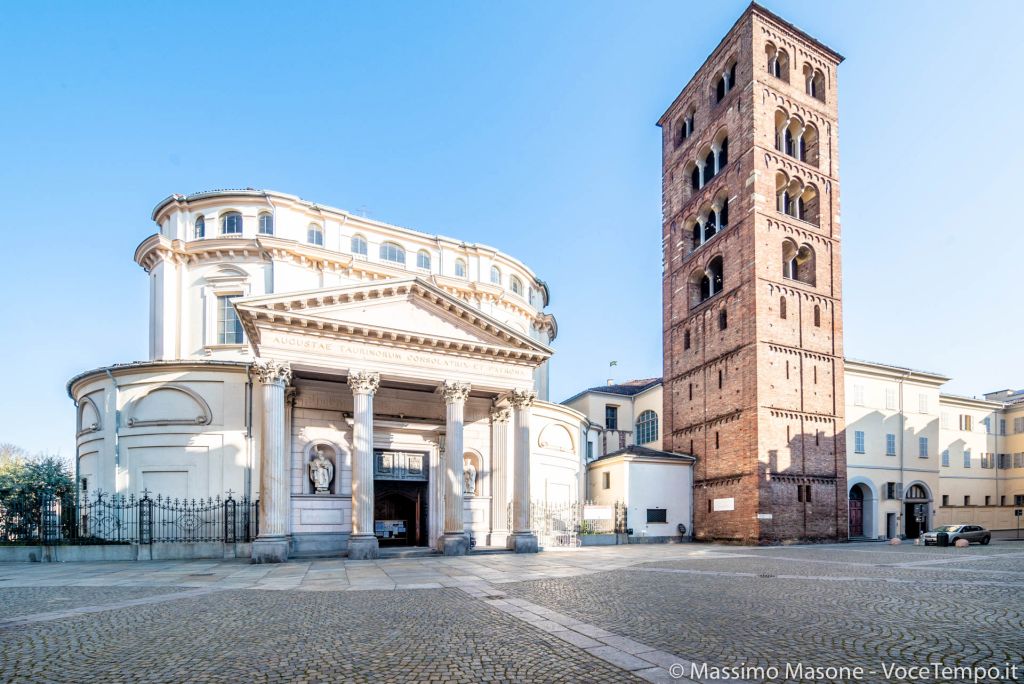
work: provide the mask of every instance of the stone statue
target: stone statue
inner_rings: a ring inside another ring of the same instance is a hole
[[[334,465],[327,456],[328,448],[321,446],[316,449],[316,456],[308,463],[308,476],[314,485],[315,493],[320,494],[330,493],[330,484],[334,475]]]
[[[472,458],[464,458],[464,495],[475,496],[476,488],[477,470],[473,464]]]

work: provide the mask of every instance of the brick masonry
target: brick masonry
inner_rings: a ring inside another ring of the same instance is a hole
[[[799,539],[830,540],[847,538],[839,204],[836,69],[842,57],[770,12],[751,4],[659,121],[663,131],[664,365],[664,432],[666,449],[697,455],[694,504],[695,538],[767,543]],[[815,128],[817,140],[809,133],[805,162],[776,150],[776,120],[793,116]],[[696,218],[727,195],[729,204],[729,226],[696,249],[691,246],[691,230]],[[777,181],[779,177],[817,190],[805,203],[812,220],[800,220],[777,210]],[[728,161],[718,174],[697,191],[691,188],[691,169],[724,134],[728,134]],[[815,257],[800,280],[783,277],[785,243],[812,249]],[[700,302],[699,279],[716,256],[722,259],[723,285],[720,293]],[[773,48],[786,50],[788,82],[768,72],[768,52]],[[806,93],[804,70],[821,72],[824,100]],[[716,83],[735,64],[735,85],[717,102]],[[680,125],[691,111],[695,115],[692,135],[680,136]],[[714,510],[714,500],[732,498],[733,510]]]

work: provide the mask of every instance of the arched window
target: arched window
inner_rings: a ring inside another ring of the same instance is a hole
[[[455,260],[455,275],[458,277],[467,277],[467,271],[466,262],[460,258]]]
[[[695,165],[691,172],[691,188],[694,190],[698,190],[701,186],[701,171],[699,167]]]
[[[501,284],[501,273],[500,269],[496,266],[492,266],[490,270],[490,282],[494,284]]]
[[[723,74],[716,83],[716,103],[721,101],[730,90],[735,86],[736,76],[736,63],[734,62]]]
[[[715,256],[709,263],[703,274],[699,274],[698,286],[699,298],[697,303],[703,302],[722,291],[724,283],[723,276],[723,261],[721,256]]]
[[[814,326],[819,328],[821,324],[821,312],[819,304],[814,306],[813,316]]]
[[[695,250],[702,245],[704,241],[703,232],[703,227],[700,222],[694,222],[692,229],[692,249]]]
[[[783,268],[783,277],[805,283],[814,286],[816,278],[815,274],[816,266],[815,253],[812,247],[806,244],[799,246],[791,240],[785,240],[782,248]]]
[[[417,254],[417,268],[425,270],[430,270],[431,266],[431,258],[429,253],[424,250],[420,250]]]
[[[366,238],[358,234],[352,236],[350,244],[350,250],[353,254],[365,256],[368,254],[368,246]]]
[[[716,165],[716,172],[720,172],[725,167],[728,162],[728,137],[726,136],[720,141]]]
[[[225,235],[233,235],[242,233],[242,215],[238,212],[228,212],[221,217],[221,233]]]
[[[385,242],[380,244],[379,255],[381,260],[404,264],[406,263],[406,257],[405,250],[397,244],[390,242]]]
[[[780,299],[779,307],[780,319],[787,319],[787,301],[785,296],[781,296]]]
[[[658,440],[658,415],[652,410],[646,410],[641,412],[636,422],[636,445],[642,445]]]
[[[205,237],[205,219],[201,216],[195,220],[194,227],[194,239],[201,239]]]
[[[322,228],[317,224],[309,224],[307,231],[307,242],[312,245],[323,246],[324,242],[324,237]]]
[[[711,239],[717,232],[718,222],[718,218],[716,210],[713,207],[709,212],[704,224],[704,241]]]
[[[913,499],[928,500],[929,497],[925,489],[919,484],[914,484],[907,489],[904,499]]]
[[[716,166],[716,158],[714,150],[709,150],[704,160],[703,175],[703,184],[707,184],[715,176],[717,171]]]
[[[691,334],[689,329],[684,330],[684,340],[683,344],[684,350],[689,350],[691,346]]]
[[[823,73],[818,69],[813,68],[810,64],[804,64],[805,92],[818,100],[825,102],[825,81]]]
[[[521,280],[516,276],[511,276],[510,281],[510,288],[512,292],[516,294],[521,296],[523,293],[523,285]]]
[[[268,213],[260,213],[258,220],[258,233],[264,235],[274,235],[274,223],[272,214]]]
[[[677,146],[690,137],[694,131],[694,119],[695,111],[692,107],[687,114],[679,122],[676,142]]]
[[[768,44],[766,47],[768,73],[775,77],[787,82],[789,81],[789,64],[787,52],[783,49],[777,49],[773,44]]]

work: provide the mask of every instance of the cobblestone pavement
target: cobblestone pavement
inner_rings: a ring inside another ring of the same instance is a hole
[[[863,666],[870,673],[865,681],[885,681],[882,664],[980,666],[1018,665],[1018,680],[1024,681],[1021,636],[1024,632],[1024,553],[1015,548],[932,549],[908,546],[847,545],[843,546],[746,549],[643,564],[626,571],[620,570],[567,580],[553,579],[505,585],[505,591],[607,630],[712,667],[759,666],[785,668],[786,663],[820,666]]]
[[[238,561],[0,564],[0,682],[84,682],[517,681],[550,682],[691,681],[697,666],[862,665],[875,672],[863,681],[884,681],[881,664],[922,665],[934,660],[953,665],[1021,663],[1021,635],[1024,631],[1024,548],[1016,545],[944,549],[874,544],[757,548],[698,545],[634,545],[526,555],[475,555],[464,558],[425,557],[374,561],[320,560],[257,566]]]

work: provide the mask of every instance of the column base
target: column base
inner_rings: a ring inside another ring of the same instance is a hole
[[[379,545],[376,536],[372,535],[354,535],[349,538],[348,547],[348,558],[351,560],[367,560],[379,558]]]
[[[463,555],[467,555],[469,551],[469,540],[466,534],[462,533],[452,533],[443,535],[442,542],[442,553],[447,556]]]
[[[537,536],[531,532],[518,532],[509,535],[505,547],[517,553],[537,553],[539,549]]]
[[[264,563],[281,563],[286,562],[288,558],[289,544],[287,537],[259,537],[251,543],[251,563],[261,564]]]

